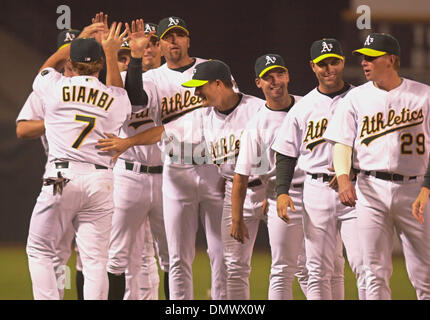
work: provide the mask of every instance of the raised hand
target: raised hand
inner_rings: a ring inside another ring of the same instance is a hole
[[[143,19],[138,19],[131,22],[131,29],[128,23],[125,24],[126,29],[128,36],[127,40],[128,40],[131,51],[132,57],[137,58],[141,58],[145,49],[146,49],[149,43],[151,36],[155,34],[154,30],[149,33],[145,33],[144,28],[144,23]]]
[[[96,34],[95,34],[94,38],[101,44],[101,43],[103,39],[109,32],[108,19],[108,15],[103,13],[104,12],[98,12],[94,18],[92,18],[92,23],[95,24],[101,24],[103,25],[103,29]]]
[[[112,54],[116,56],[121,47],[121,45],[125,36],[127,32],[126,30],[122,33],[120,35],[122,24],[121,22],[117,24],[116,22],[113,22],[108,33],[103,36],[102,43],[101,43],[104,50],[106,54]]]
[[[85,27],[82,31],[78,37],[79,38],[94,38],[100,43],[101,39],[100,42],[98,39],[100,36],[104,31],[104,24],[102,23],[94,23],[90,25]]]

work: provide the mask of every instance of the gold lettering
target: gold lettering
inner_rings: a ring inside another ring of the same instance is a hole
[[[106,102],[109,97],[109,95],[104,92],[103,92],[97,104],[98,107],[103,108],[104,108]]]
[[[63,89],[63,101],[66,102],[70,101],[70,87],[68,86],[64,86]]]
[[[76,102],[80,102],[85,103],[86,89],[86,87],[80,86],[79,88],[78,95],[76,101]]]
[[[95,105],[99,91],[98,89],[90,88],[89,93],[87,99],[87,104],[90,104]]]

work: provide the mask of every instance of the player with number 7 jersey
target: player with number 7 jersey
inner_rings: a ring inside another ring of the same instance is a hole
[[[34,90],[42,96],[50,111],[46,113],[45,123],[47,138],[50,142],[50,157],[54,159],[64,159],[96,164],[111,167],[110,159],[108,155],[99,152],[95,147],[96,141],[104,136],[104,132],[118,132],[118,128],[122,125],[127,118],[127,108],[130,104],[126,92],[120,88],[106,86],[93,76],[79,76],[68,78],[52,69],[45,69],[39,74],[34,83]]]
[[[121,88],[102,84],[97,77],[104,63],[102,56],[104,48],[107,65],[107,82],[118,86],[122,85],[117,63],[117,56],[124,34],[119,34],[121,24],[114,23],[107,38],[102,41],[103,47],[93,38],[80,38],[73,40],[70,46],[59,50],[47,60],[33,83],[33,91],[40,96],[46,108],[45,117],[45,126],[49,149],[46,178],[32,214],[27,245],[27,252],[35,299],[60,299],[59,289],[64,283],[58,283],[53,263],[58,254],[59,246],[67,236],[66,231],[73,227],[76,234],[76,242],[82,262],[84,279],[84,299],[96,300],[108,298],[108,278],[106,272],[109,240],[114,206],[113,201],[113,180],[111,155],[95,148],[96,140],[104,136],[104,132],[114,131],[118,133],[124,122],[131,115],[131,106],[126,91]],[[73,73],[71,78],[64,77],[53,68],[57,63],[70,55]]]

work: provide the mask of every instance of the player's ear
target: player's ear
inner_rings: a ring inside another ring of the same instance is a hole
[[[309,61],[311,62],[309,63],[312,70],[314,71],[315,63],[313,61]]]
[[[255,83],[258,88],[261,88],[261,84],[260,81],[261,83],[261,78],[255,78]]]

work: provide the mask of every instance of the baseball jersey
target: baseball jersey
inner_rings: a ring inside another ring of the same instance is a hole
[[[132,112],[130,116],[123,125],[120,132],[119,137],[124,138],[133,136],[149,129],[157,125],[161,125],[160,110],[159,108],[137,108],[135,112]],[[121,159],[132,162],[135,161],[139,162],[148,166],[158,166],[162,164],[161,151],[157,144],[151,145],[142,145],[134,146],[126,150],[120,157]],[[124,83],[127,71],[121,73],[122,78]],[[144,83],[146,82],[145,77],[147,73],[143,73],[142,75]]]
[[[105,132],[118,134],[121,127],[126,119],[130,116],[131,106],[126,91],[122,88],[105,86],[94,76],[85,76],[65,77],[52,68],[46,68],[39,73],[33,82],[33,90],[41,97],[45,107],[45,122],[46,136],[49,143],[49,157],[50,161],[59,160],[66,160],[103,165],[107,167],[112,167],[111,161],[112,153],[102,152],[96,148],[97,141],[105,136]]]
[[[264,105],[264,100],[258,98],[250,95],[240,94],[241,98],[237,106],[230,113],[225,114],[212,107],[202,108],[187,115],[172,123],[164,124],[166,135],[170,137],[174,136],[180,141],[192,142],[195,146],[199,142],[205,143],[205,146],[201,146],[201,150],[205,149],[208,154],[206,155],[210,163],[218,164],[221,175],[228,180],[232,180],[234,175],[234,171],[240,146],[240,139],[246,125],[250,120]]]
[[[288,156],[298,158],[297,166],[302,170],[309,173],[319,173],[334,174],[327,169],[332,166],[332,144],[326,142],[323,137],[323,134],[326,129],[330,119],[340,100],[345,96],[348,91],[343,92],[333,98],[320,92],[317,87],[301,99],[287,115],[283,122],[272,147],[275,151]]]
[[[421,83],[403,78],[401,85],[394,89],[389,91],[379,89],[370,81],[350,91],[340,104],[333,117],[324,135],[325,139],[353,147],[353,168],[369,171],[384,171],[409,176],[424,175],[429,157],[430,143],[429,109],[430,97],[430,87]]]
[[[33,91],[28,97],[19,114],[16,120],[16,124],[20,121],[31,120],[44,120],[45,112],[45,108],[41,98]],[[48,155],[48,144],[44,133],[40,138],[45,151],[45,154]]]
[[[182,87],[182,83],[192,79],[196,65],[208,60],[199,58],[195,58],[195,63],[189,68],[183,71],[179,71],[171,69],[165,63],[158,68],[147,71],[143,77],[143,86],[148,98],[147,107],[157,109],[151,113],[158,116],[161,121],[164,125],[173,121],[194,110],[201,108],[202,104],[202,99],[194,95],[194,88],[188,88]],[[184,144],[173,147],[165,145],[164,139],[159,145],[161,149],[167,154],[172,155],[172,151],[176,157],[163,157],[165,163],[176,165],[184,159],[191,158],[195,146]],[[192,167],[192,164],[178,164],[182,166]],[[238,91],[236,85],[233,90]],[[180,159],[176,156],[180,153]],[[155,123],[159,120],[154,118]],[[187,159],[185,163],[190,163]]]
[[[273,196],[275,195],[276,177],[276,167],[275,163],[276,159],[275,153],[271,147],[280,128],[287,114],[287,110],[272,110],[266,104],[255,114],[247,125],[245,130],[242,135],[240,142],[240,151],[235,169],[235,173],[248,176],[257,175],[268,185],[267,194]],[[292,182],[294,184],[300,184],[304,182],[305,173],[296,167]],[[293,96],[296,104],[302,98],[298,96]],[[291,107],[290,111],[295,108],[295,104]]]

